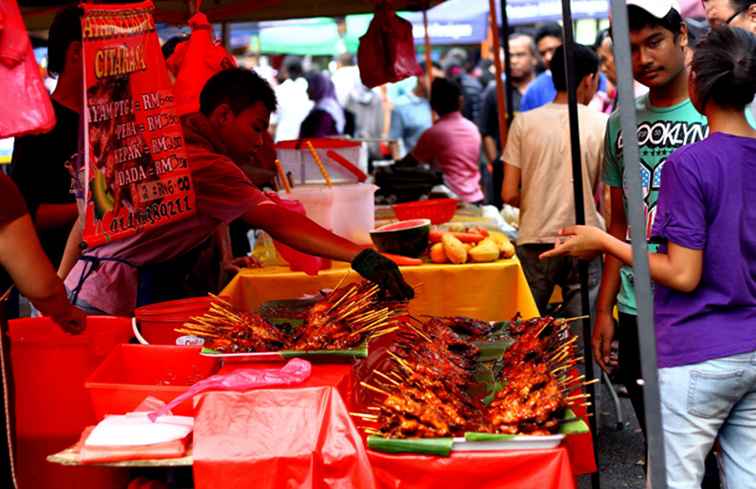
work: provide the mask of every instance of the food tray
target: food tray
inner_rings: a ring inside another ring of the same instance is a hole
[[[211,349],[203,348],[200,354],[203,356],[223,359],[227,362],[250,362],[261,363],[275,361],[280,361],[292,358],[301,358],[313,361],[325,358],[331,359],[338,358],[345,359],[366,358],[369,352],[366,345],[360,348],[344,350],[317,350],[305,351],[285,350],[277,352],[226,353],[221,353]]]
[[[453,438],[453,442],[452,451],[488,451],[511,450],[540,449],[547,449],[556,448],[566,436],[563,434],[545,436],[523,435],[501,436],[497,439],[495,435],[488,441],[478,439],[477,434],[469,433],[464,437],[457,437]]]

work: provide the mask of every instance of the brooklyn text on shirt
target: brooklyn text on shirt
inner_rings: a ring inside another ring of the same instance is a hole
[[[637,131],[638,144],[642,147],[679,147],[697,142],[705,139],[708,135],[708,126],[701,122],[692,122],[675,120],[671,121],[659,120],[661,121],[645,122],[638,124]],[[618,151],[622,151],[623,145],[622,131],[620,131],[617,138],[616,147]]]

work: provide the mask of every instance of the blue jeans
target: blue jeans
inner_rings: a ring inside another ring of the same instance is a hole
[[[685,366],[659,369],[659,378],[667,473],[667,482],[669,489],[700,489],[704,471],[704,459],[718,436],[722,453],[720,458],[723,485],[727,489],[756,489],[756,351]]]

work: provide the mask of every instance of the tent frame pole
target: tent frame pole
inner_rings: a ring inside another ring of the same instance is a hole
[[[504,55],[505,93],[501,94],[501,89],[497,90],[497,99],[505,95],[506,121],[501,113],[501,103],[499,103],[500,144],[502,154],[506,145],[509,128],[514,118],[513,95],[513,88],[511,76],[511,59],[509,55],[509,35],[510,27],[507,12],[507,0],[500,0],[501,14],[501,30],[496,29],[495,23],[496,15],[494,0],[490,0],[490,13],[492,20],[493,37],[497,39],[500,35],[502,40],[499,44],[503,49]],[[503,208],[502,191],[504,176],[504,163],[499,157],[496,161],[491,162],[493,186],[492,204],[499,209]],[[497,69],[497,84],[501,82],[501,75]],[[502,49],[497,49],[496,56],[500,53]]]
[[[562,0],[563,31],[564,35],[563,43],[565,47],[564,54],[567,84],[572,166],[572,174],[576,224],[582,225],[586,224],[583,190],[583,178],[578,110],[577,91],[578,80],[576,79],[574,50],[570,48],[575,45],[570,0]],[[583,345],[585,360],[585,374],[587,379],[594,379],[595,371],[592,350],[592,334],[591,319],[582,319]],[[578,264],[582,316],[591,316],[589,294],[588,271],[588,262],[580,260]],[[599,462],[598,437],[598,428],[596,402],[588,407],[589,419],[593,441],[594,456],[598,466]],[[600,475],[598,471],[591,475],[591,481],[593,489],[600,489]],[[591,398],[596,399],[596,384],[591,384],[588,388]]]
[[[646,225],[642,209],[642,190],[640,178],[640,164],[635,107],[627,8],[625,0],[611,0],[613,47],[617,72],[621,128],[623,136],[624,185],[628,190],[627,195],[633,255],[633,268],[638,314],[638,330],[643,389],[648,454],[653,454],[653,460],[648,456],[648,478],[653,489],[666,489],[666,468],[661,413],[661,402],[658,379],[656,343],[650,275],[645,233]]]

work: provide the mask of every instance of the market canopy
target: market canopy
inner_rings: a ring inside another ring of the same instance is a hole
[[[290,19],[297,18],[344,16],[348,14],[369,13],[373,11],[377,0],[205,0],[201,9],[208,17],[211,22],[235,22]],[[67,5],[74,5],[78,3],[64,0],[19,0],[28,30],[42,30],[48,28],[57,9]],[[185,24],[192,13],[189,4],[194,3],[186,0],[154,0],[156,7],[155,16],[156,20],[173,24]],[[444,0],[388,0],[396,10],[421,10],[441,3]],[[98,3],[127,3],[122,1],[98,1]]]

